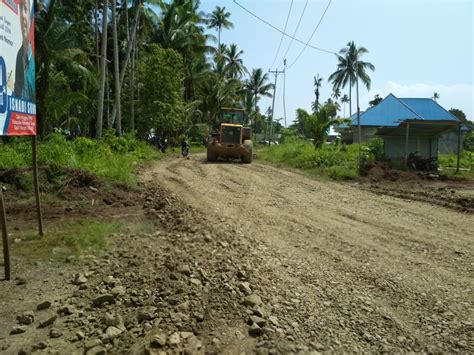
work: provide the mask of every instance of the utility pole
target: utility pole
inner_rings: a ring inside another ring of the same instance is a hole
[[[275,78],[274,87],[274,91],[272,103],[272,108],[270,126],[270,131],[269,146],[271,146],[271,142],[273,135],[272,136],[273,130],[273,123],[274,113],[275,99],[276,93],[277,79],[278,75],[284,73],[285,71],[286,70],[280,71],[278,69],[274,71],[269,70],[270,73],[274,74]]]
[[[283,81],[283,102],[284,114],[285,128],[287,128],[287,124],[286,105],[286,73],[287,61],[288,60],[284,59],[284,76]]]

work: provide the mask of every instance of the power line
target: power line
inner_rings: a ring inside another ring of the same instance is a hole
[[[293,37],[295,37],[300,25],[306,10],[309,0],[306,0],[303,10],[301,14],[293,35]],[[283,57],[285,59],[293,43],[293,40],[291,40]]]
[[[260,17],[249,10],[235,0],[233,0],[234,3],[240,7],[245,11],[251,15],[267,25],[268,26],[279,32],[285,36],[294,40],[304,45],[313,49],[331,54],[338,54],[332,51],[323,49],[312,45],[286,33],[272,24]]]
[[[277,59],[278,55],[280,51],[284,36],[283,34],[282,34],[278,48],[274,59],[270,67],[271,68],[273,67]],[[293,5],[294,0],[291,0],[290,8],[288,13],[287,16],[284,29],[283,32],[285,32],[287,27],[288,22],[290,17]]]
[[[319,21],[309,39],[307,43],[311,42],[312,39],[314,35],[319,27],[329,8],[332,2],[332,0],[329,0],[328,4],[325,9]],[[293,62],[289,65],[288,69],[290,69],[298,60],[301,56],[305,50],[307,48],[308,44],[306,44]]]

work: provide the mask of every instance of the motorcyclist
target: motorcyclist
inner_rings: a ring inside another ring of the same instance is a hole
[[[190,146],[188,142],[184,136],[181,143],[181,148],[182,156],[186,158],[189,158],[189,150]]]

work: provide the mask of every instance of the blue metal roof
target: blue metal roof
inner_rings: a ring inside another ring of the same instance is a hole
[[[414,111],[425,120],[437,120],[458,121],[457,117],[452,114],[437,103],[437,102],[430,98],[399,98],[399,100]]]
[[[402,122],[406,120],[431,120],[454,121],[459,121],[456,117],[450,113],[433,100],[424,98],[407,98],[399,99],[392,94],[390,94],[377,105],[368,109],[368,110],[361,114],[360,118],[362,126],[379,126],[392,127],[397,126]],[[352,120],[352,125],[357,125],[357,114]]]

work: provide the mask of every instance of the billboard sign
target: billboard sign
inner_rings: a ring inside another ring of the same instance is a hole
[[[0,0],[0,136],[36,135],[36,103],[35,99],[36,93],[35,85],[34,34],[34,0]]]

